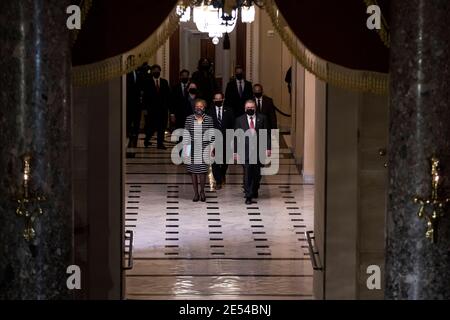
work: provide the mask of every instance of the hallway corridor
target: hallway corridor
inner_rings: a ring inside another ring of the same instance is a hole
[[[212,183],[206,187],[207,197],[206,203],[192,201],[192,186],[184,165],[176,166],[171,163],[170,153],[173,144],[166,142],[167,150],[157,150],[154,139],[151,148],[143,148],[143,140],[139,139],[139,148],[126,150],[135,153],[135,158],[126,158],[126,230],[132,230],[134,234],[133,259],[134,267],[126,273],[126,290],[128,299],[312,299],[312,270],[304,231],[313,229],[314,186],[303,182],[290,150],[281,135],[279,174],[272,176],[263,176],[259,197],[252,205],[245,205],[241,187],[242,181],[242,166],[234,165],[229,167],[226,185],[220,190],[213,190]]]

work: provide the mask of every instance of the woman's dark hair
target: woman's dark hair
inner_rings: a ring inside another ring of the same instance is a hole
[[[152,65],[151,68],[152,72],[154,69],[159,69],[160,72],[162,70],[160,65],[156,64]]]
[[[210,63],[209,59],[205,58],[201,58],[198,63],[198,67],[197,65],[198,70],[201,70],[202,68],[203,61],[204,63],[205,61],[208,62],[208,66],[210,67],[211,65],[211,61]]]
[[[214,92],[213,97],[218,94],[220,94],[223,100],[224,96],[224,93],[222,91],[218,90]]]

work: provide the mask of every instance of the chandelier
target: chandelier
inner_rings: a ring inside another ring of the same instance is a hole
[[[248,0],[196,0],[192,1],[182,1],[177,7],[177,13],[180,18],[180,22],[187,22],[192,20],[200,32],[207,33],[210,38],[213,38],[213,43],[218,44],[220,38],[225,34],[231,33],[234,30],[240,14],[242,23],[252,23],[255,18],[255,5],[262,7],[262,1]]]

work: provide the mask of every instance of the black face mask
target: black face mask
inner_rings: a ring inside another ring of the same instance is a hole
[[[223,101],[221,100],[219,101],[214,101],[214,105],[217,107],[221,107],[223,103]]]
[[[210,67],[208,66],[210,65],[203,65],[201,66],[202,70],[208,71]]]
[[[160,77],[160,72],[153,72],[153,77],[157,79]]]
[[[239,73],[240,74],[236,74],[236,79],[238,80],[242,80],[243,78],[243,74]]]
[[[195,88],[191,88],[190,90],[189,88],[189,93],[193,95],[196,95],[198,92],[199,91]]]
[[[204,110],[202,109],[195,109],[194,111],[195,115],[202,116],[204,115]]]
[[[189,79],[190,78],[181,78],[181,82],[184,84],[188,83]]]
[[[255,110],[253,109],[247,109],[246,112],[247,115],[252,116],[255,114]]]
[[[257,98],[261,98],[262,97],[262,93],[254,93],[254,96]]]

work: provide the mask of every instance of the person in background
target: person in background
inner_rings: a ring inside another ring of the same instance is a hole
[[[208,115],[210,115],[213,120],[214,128],[220,130],[222,134],[223,140],[223,153],[222,151],[223,158],[221,163],[212,163],[212,170],[215,181],[215,186],[216,190],[220,190],[222,186],[226,181],[226,174],[228,166],[227,164],[226,141],[225,141],[227,129],[234,129],[234,119],[233,111],[229,109],[224,107],[224,94],[221,92],[217,92],[213,98],[213,104],[208,110]]]
[[[151,78],[145,83],[146,99],[147,112],[146,125],[146,135],[144,143],[145,147],[150,146],[150,140],[154,133],[157,132],[157,149],[166,149],[164,142],[164,137],[168,119],[168,112],[170,105],[171,94],[169,85],[167,80],[160,77],[161,73],[161,67],[156,64],[151,67]]]
[[[190,163],[187,164],[187,170],[191,175],[194,194],[193,202],[198,202],[199,201],[206,202],[205,189],[206,177],[209,168],[209,164],[205,162],[204,155],[206,148],[210,147],[210,144],[213,143],[214,137],[203,139],[206,131],[213,128],[213,121],[210,116],[206,115],[205,110],[207,105],[205,100],[201,99],[197,99],[194,104],[194,114],[187,116],[185,124],[185,132],[183,136],[183,152],[185,158],[190,158]],[[201,141],[195,141],[196,137],[202,137]],[[210,156],[213,151],[211,148],[209,151]],[[200,184],[200,193],[198,189],[198,184]],[[199,148],[196,148],[196,142],[198,143]]]
[[[252,86],[252,82],[245,80],[243,69],[241,66],[236,66],[235,71],[235,76],[228,82],[225,93],[225,101],[226,107],[233,110],[235,117],[238,117],[244,114],[244,106],[245,102],[253,97]]]
[[[292,77],[292,67],[290,67],[287,71],[285,77],[285,82],[287,83],[288,89],[289,94],[291,94]]]
[[[188,94],[189,78],[190,73],[187,69],[180,70],[180,80],[177,84],[173,86],[171,91],[172,97],[172,103],[170,111],[170,121],[174,129],[184,128],[185,121],[187,116],[192,113],[191,108],[187,108],[187,100],[189,93]]]
[[[195,107],[195,101],[198,99],[202,98],[202,97],[199,92],[197,85],[195,82],[190,82],[188,86],[188,92],[186,104],[187,115],[190,115],[194,113]]]
[[[140,122],[142,109],[141,102],[141,89],[142,85],[138,70],[133,70],[128,73],[126,77],[127,88],[126,95],[127,93],[126,122],[127,137],[129,138],[128,148],[137,148],[138,137],[140,128]],[[127,66],[131,68],[134,64],[135,55],[130,55],[127,59]]]
[[[276,108],[273,102],[273,99],[265,95],[264,96],[263,87],[261,84],[255,84],[253,87],[253,91],[254,99],[256,103],[256,112],[265,115],[268,119],[269,124],[271,129],[277,129],[277,123]]]
[[[211,103],[214,92],[219,89],[218,88],[212,68],[211,62],[206,58],[201,58],[198,63],[197,71],[192,74],[192,82],[195,82],[199,91],[199,95],[209,103],[207,104]]]

